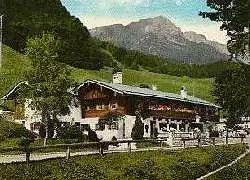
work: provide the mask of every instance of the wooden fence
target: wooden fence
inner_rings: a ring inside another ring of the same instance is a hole
[[[26,156],[26,161],[28,164],[30,160],[30,156],[31,152],[38,150],[54,148],[62,148],[66,150],[66,158],[69,159],[70,155],[71,148],[75,148],[94,147],[98,149],[99,150],[99,154],[102,155],[104,154],[104,150],[107,149],[109,145],[117,146],[118,144],[122,144],[127,143],[127,152],[132,152],[132,148],[131,144],[134,143],[143,143],[148,142],[155,143],[159,143],[160,148],[163,148],[163,143],[168,141],[166,140],[168,139],[149,139],[145,140],[125,140],[109,141],[89,142],[80,143],[66,144],[49,145],[45,146],[39,146],[22,148],[22,151],[25,152]],[[178,140],[180,141],[182,147],[184,148],[188,147],[188,142],[191,142],[191,145],[194,146],[211,145],[217,145],[215,139],[215,138],[206,139],[186,138],[182,138]],[[20,148],[5,148],[4,152],[19,151],[20,151]],[[236,138],[240,138],[240,142],[244,144],[244,138],[246,137],[233,137]]]

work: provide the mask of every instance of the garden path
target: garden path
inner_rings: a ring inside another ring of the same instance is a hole
[[[49,153],[34,153],[30,155],[30,160],[33,161],[38,161],[48,159],[62,158],[66,158],[66,152],[53,152]],[[0,164],[5,164],[15,162],[25,162],[26,160],[26,155],[24,154],[19,154],[17,155],[0,155]],[[184,148],[182,147],[177,147],[165,148],[155,147],[153,148],[134,149],[130,150],[133,152],[143,151],[162,150],[175,150]],[[70,156],[77,156],[88,155],[99,154],[99,151],[95,150],[97,151],[90,151],[74,152],[70,153]],[[105,151],[104,154],[116,153],[123,152],[128,152],[127,148],[126,150],[119,150]]]

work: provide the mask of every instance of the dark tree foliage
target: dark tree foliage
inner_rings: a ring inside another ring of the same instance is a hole
[[[136,114],[136,118],[134,127],[132,129],[131,136],[133,140],[141,140],[145,138],[143,138],[144,134],[144,126],[141,119],[142,119],[142,118],[139,111],[137,111]]]
[[[249,82],[250,78],[250,68],[247,64],[246,66],[241,66],[236,69],[227,71],[217,76],[215,80],[215,88],[214,92],[213,92],[216,98],[217,103],[219,103],[225,112],[228,119],[227,123],[227,127],[232,128],[234,128],[236,124],[240,123],[241,121],[240,117],[250,115],[250,86]]]
[[[247,47],[247,45],[249,49],[249,23],[250,19],[249,0],[207,0],[207,3],[208,7],[212,8],[214,10],[211,12],[200,12],[200,15],[205,18],[208,18],[213,21],[222,21],[221,30],[225,30],[227,31],[227,35],[231,38],[228,42],[228,49],[230,53],[235,55],[239,54],[242,55],[246,54]]]
[[[0,7],[0,14],[4,14],[4,43],[18,51],[22,52],[25,47],[27,39],[36,35],[40,35],[43,33],[50,33],[55,34],[56,38],[62,42],[62,50],[58,52],[60,56],[59,60],[70,65],[81,68],[92,69],[99,69],[103,66],[101,56],[101,49],[91,40],[90,35],[86,27],[81,23],[79,19],[71,15],[62,4],[60,0],[1,0]]]
[[[221,30],[227,30],[227,35],[231,38],[227,43],[229,52],[230,52],[232,57],[237,57],[239,54],[242,58],[244,56],[249,59],[249,50],[250,46],[249,29],[250,14],[249,5],[249,0],[207,0],[207,6],[214,10],[211,12],[200,12],[200,15],[204,18],[208,18],[212,21],[222,21]],[[241,63],[239,67],[236,69],[227,70],[216,77],[214,94],[216,97],[217,102],[221,105],[227,116],[227,127],[234,128],[241,121],[241,117],[248,114],[249,116],[250,96],[250,69],[249,65]],[[243,60],[240,57],[239,60]]]

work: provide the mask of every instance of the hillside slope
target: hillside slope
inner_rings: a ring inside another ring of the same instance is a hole
[[[14,84],[24,79],[25,73],[30,66],[30,60],[22,54],[21,54],[7,46],[3,46],[3,59],[2,68],[0,68],[0,95],[1,95]]]
[[[206,100],[213,101],[211,94],[212,86],[211,79],[193,79],[186,77],[179,77],[167,75],[153,73],[145,71],[137,71],[128,69],[124,69],[124,84],[135,85],[145,84],[152,85],[157,85],[158,89],[164,91],[178,93],[182,85],[186,86],[189,91],[190,96],[194,93],[196,97],[202,98]],[[30,65],[29,59],[10,48],[5,46],[3,56],[3,67],[0,71],[0,93],[1,97],[14,83],[16,83],[21,80],[24,80],[24,76],[25,72]],[[94,79],[108,81],[112,80],[112,73],[111,69],[103,69],[99,71],[79,69],[72,67],[72,75],[74,79],[78,82],[83,82],[87,79]]]

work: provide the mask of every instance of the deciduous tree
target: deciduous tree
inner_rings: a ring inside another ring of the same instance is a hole
[[[42,121],[46,127],[46,136],[45,140],[49,137],[48,129],[54,129],[49,127],[49,124],[54,124],[50,122],[56,121],[58,115],[64,115],[69,113],[69,107],[71,104],[73,96],[70,91],[69,91],[73,84],[70,75],[70,70],[64,64],[58,63],[57,58],[57,53],[60,48],[60,44],[59,41],[55,40],[54,36],[50,34],[44,34],[40,37],[30,38],[27,42],[27,46],[26,53],[32,61],[32,69],[28,73],[27,77],[28,81],[28,89],[25,94],[26,98],[31,100],[30,106],[39,113],[40,113],[42,117]]]
[[[250,67],[242,61],[244,59],[249,61],[250,49],[249,28],[250,24],[249,23],[250,19],[249,2],[248,0],[207,0],[207,6],[214,10],[211,12],[200,12],[200,15],[204,18],[208,18],[212,21],[222,21],[221,30],[226,30],[227,34],[230,38],[227,44],[230,53],[232,58],[237,59],[240,64],[238,68],[225,71],[217,76],[215,80],[215,87],[214,94],[216,98],[217,103],[221,105],[227,117],[227,128],[235,128],[236,125],[241,122],[241,117],[245,115],[249,115],[250,103]],[[239,56],[241,58],[236,58]]]
[[[221,30],[225,30],[227,31],[227,35],[231,38],[228,42],[228,49],[232,56],[243,55],[250,52],[249,47],[250,42],[249,33],[250,20],[249,3],[250,5],[249,0],[207,0],[207,3],[208,7],[212,8],[214,10],[211,12],[200,12],[200,15],[205,18],[208,18],[213,21],[222,21]]]

